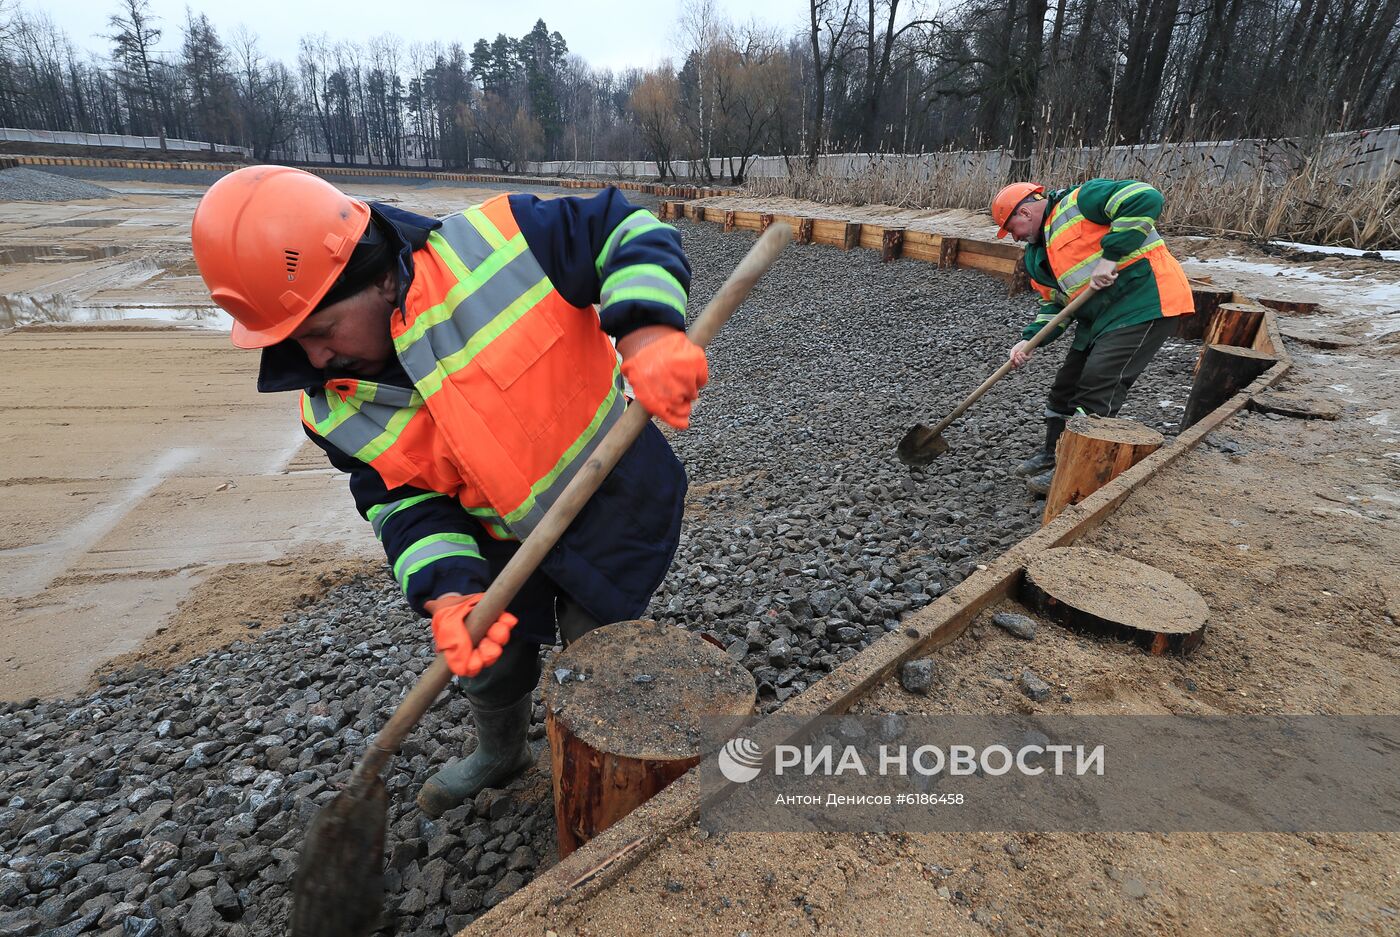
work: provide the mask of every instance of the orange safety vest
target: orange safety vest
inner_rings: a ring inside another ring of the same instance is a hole
[[[1127,229],[1142,230],[1146,236],[1140,247],[1119,260],[1117,265],[1120,270],[1145,259],[1150,265],[1157,288],[1162,317],[1194,314],[1195,305],[1188,279],[1181,265],[1170,253],[1150,218],[1118,218],[1110,225],[1097,224],[1085,217],[1077,204],[1080,188],[1076,187],[1055,205],[1045,231],[1047,258],[1060,287],[1057,291],[1033,281],[1033,285],[1043,298],[1065,304],[1079,294],[1089,283],[1094,265],[1102,258],[1101,240],[1106,234]],[[1128,187],[1109,200],[1110,212],[1114,202],[1132,194]]]
[[[512,213],[506,194],[447,218],[414,255],[414,275],[400,314],[392,316],[391,332],[398,357],[413,384],[413,389],[346,379],[327,381],[324,394],[302,394],[302,422],[338,449],[374,467],[388,488],[408,485],[453,496],[497,539],[524,539],[627,406],[614,347],[600,327],[595,309],[572,305],[559,294],[528,247]],[[391,512],[371,517],[377,533]]]

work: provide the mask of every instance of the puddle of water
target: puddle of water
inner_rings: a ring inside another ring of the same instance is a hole
[[[46,226],[53,226],[83,228],[94,228],[115,226],[123,223],[121,218],[108,218],[104,219],[92,218],[77,218],[50,222]]]
[[[62,295],[0,294],[0,329],[35,324],[98,322],[139,319],[211,329],[226,330],[231,329],[232,319],[223,310],[213,306],[204,307],[149,305],[78,305]]]
[[[132,248],[119,245],[87,246],[34,245],[32,244],[0,246],[0,265],[32,263],[57,263],[90,261],[115,257],[126,253]]]

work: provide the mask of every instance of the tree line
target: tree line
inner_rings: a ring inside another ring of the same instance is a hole
[[[161,23],[143,0],[121,0],[107,22],[108,55],[83,54],[46,16],[0,3],[0,126],[180,137],[248,147],[257,159],[355,161],[394,166],[431,159],[456,169],[483,158],[506,170],[533,160],[652,160],[663,177],[685,162],[702,178],[742,182],[753,154],[779,155],[811,165],[822,152],[905,152],[1006,147],[1024,159],[1038,147],[1310,135],[1400,122],[1400,0],[956,0],[932,8],[905,0],[808,0],[803,25],[787,30],[728,21],[709,0],[687,0],[673,60],[650,69],[593,69],[541,20],[525,36],[409,44],[388,33],[356,43],[304,36],[291,64],[268,57],[246,27],[221,36],[204,15],[187,11],[184,23]]]

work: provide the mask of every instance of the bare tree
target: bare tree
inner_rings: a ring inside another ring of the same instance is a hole
[[[147,0],[121,0],[121,11],[109,17],[109,24],[115,32],[106,37],[114,43],[114,55],[132,77],[139,94],[145,98],[148,116],[158,131],[162,151],[167,150],[165,126],[156,84],[155,46],[162,34],[150,12]]]
[[[809,166],[815,167],[822,146],[826,100],[826,84],[832,68],[847,52],[848,33],[853,27],[854,0],[809,0],[810,24],[810,44],[812,53],[815,100],[808,143],[807,161]]]
[[[670,63],[666,62],[655,70],[649,71],[633,89],[629,99],[629,108],[639,126],[644,144],[649,155],[655,161],[660,179],[664,181],[672,173],[671,164],[682,137],[679,87]]]

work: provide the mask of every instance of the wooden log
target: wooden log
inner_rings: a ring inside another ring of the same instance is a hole
[[[724,212],[723,229],[726,233],[732,232],[736,226],[736,213],[732,210],[727,210]]]
[[[638,807],[700,761],[702,754],[703,724],[706,720],[751,716],[758,693],[752,675],[725,652],[688,631],[650,621],[627,621],[596,628],[558,654],[545,684],[546,731],[550,746],[560,859]]]
[[[1188,428],[1246,387],[1278,361],[1276,357],[1253,349],[1224,345],[1207,345],[1195,376],[1181,424],[1182,429]]]
[[[882,231],[880,250],[882,262],[889,262],[901,256],[903,248],[904,230],[895,228],[887,228]]]
[[[1213,344],[1252,347],[1254,343],[1266,311],[1265,307],[1254,304],[1229,302],[1220,304],[1208,321],[1203,332],[1203,346],[1196,365],[1197,371],[1206,346]]]
[[[1132,641],[1154,655],[1189,652],[1202,642],[1210,610],[1202,597],[1181,580],[1166,572],[1131,559],[1083,547],[1064,547],[1046,550],[1027,564],[1021,588],[1022,601],[1038,612],[1070,628],[1092,634]]]
[[[1335,398],[1311,395],[1295,391],[1281,390],[1270,390],[1259,394],[1249,402],[1249,408],[1257,412],[1274,413],[1293,418],[1306,419],[1336,420],[1341,415],[1342,402]]]
[[[735,223],[737,228],[759,232],[762,230],[760,213],[739,210],[734,212],[735,218]]]
[[[848,223],[839,219],[817,218],[813,220],[812,243],[834,246],[844,249],[846,244]]]
[[[771,213],[760,213],[759,218],[759,229],[760,233],[766,232],[768,228],[774,221],[774,215]]]
[[[1318,302],[1265,298],[1261,298],[1257,301],[1262,305],[1279,312],[1289,315],[1305,316],[1315,314],[1319,309]]]
[[[802,217],[797,219],[798,223],[795,232],[794,241],[799,244],[812,244],[814,221],[811,217]]]
[[[1024,248],[1016,244],[1003,241],[982,241],[974,239],[961,239],[959,245],[959,255],[968,254],[996,258],[1014,263],[1024,258]]]
[[[1030,279],[1023,254],[1016,263],[1008,288],[1008,295],[1014,296],[1030,290]]]
[[[967,251],[964,242],[956,254],[955,267],[977,270],[1010,281],[1014,273],[1016,261],[983,253]]]
[[[946,269],[951,268],[957,265],[958,256],[960,245],[960,239],[952,237],[943,237],[941,241],[938,259],[938,267]]]
[[[1216,288],[1208,284],[1192,282],[1191,286],[1195,309],[1195,315],[1177,317],[1177,337],[1192,341],[1201,339],[1207,324],[1219,306],[1232,301],[1234,295],[1231,291]]]
[[[913,230],[906,230],[903,241],[903,256],[911,259],[934,263],[939,262],[944,239],[942,236],[929,232]]]
[[[1161,447],[1166,441],[1161,434],[1132,420],[1080,414],[1070,418],[1056,446],[1056,466],[1050,490],[1047,495],[1042,524],[1048,524],[1067,507],[1078,503]]]
[[[854,222],[845,223],[841,246],[842,250],[849,250],[859,246],[861,227],[860,223]]]

